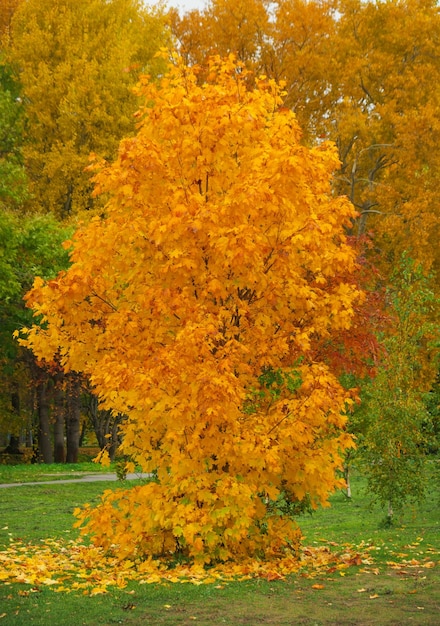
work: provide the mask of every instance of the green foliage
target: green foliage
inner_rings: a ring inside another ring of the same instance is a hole
[[[250,415],[265,406],[268,408],[281,397],[283,390],[287,390],[291,394],[295,393],[302,385],[302,380],[301,373],[294,368],[289,371],[284,371],[280,368],[274,369],[271,367],[265,367],[258,379],[259,386],[250,393],[243,406],[243,412]],[[299,365],[300,361],[296,364]]]
[[[311,514],[313,510],[310,498],[306,495],[302,500],[298,500],[293,494],[287,490],[282,492],[275,501],[270,500],[267,504],[268,513],[270,514],[274,513],[280,516],[288,516],[292,518],[296,518],[307,513]]]
[[[62,269],[66,269],[69,263],[68,253],[62,246],[62,242],[66,240],[71,233],[71,228],[61,225],[51,216],[39,216],[21,217],[4,211],[0,216],[0,335],[2,339],[0,343],[0,349],[8,339],[12,342],[11,332],[24,324],[28,324],[32,318],[32,313],[25,308],[22,298],[33,282],[35,276],[44,276],[48,279],[52,278]]]
[[[68,253],[60,244],[70,236],[71,229],[61,225],[51,216],[43,216],[35,215],[26,217],[5,211],[0,214],[0,429],[4,432],[15,432],[21,423],[16,411],[11,405],[11,389],[17,389],[18,384],[23,388],[28,377],[27,367],[29,359],[20,358],[23,354],[23,349],[19,347],[13,336],[13,332],[32,322],[32,312],[25,307],[23,297],[32,284],[35,277],[43,275],[49,279],[54,277],[58,271],[67,267],[69,263]]]
[[[382,506],[388,505],[388,516],[392,519],[393,511],[403,508],[409,501],[419,501],[424,497],[426,484],[426,461],[425,452],[431,427],[431,416],[424,401],[425,393],[429,388],[437,370],[439,330],[433,321],[437,317],[438,304],[430,287],[430,280],[414,262],[404,255],[393,276],[388,291],[388,303],[393,316],[392,328],[381,337],[387,355],[379,368],[375,379],[365,381],[361,390],[362,405],[354,411],[351,425],[358,438],[359,454],[368,482],[368,490]]]

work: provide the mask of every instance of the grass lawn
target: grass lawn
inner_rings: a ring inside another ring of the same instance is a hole
[[[202,625],[256,626],[260,624],[312,626],[401,626],[405,624],[438,626],[440,622],[440,489],[433,476],[429,496],[420,508],[407,510],[392,528],[381,528],[383,512],[376,508],[370,508],[363,492],[364,483],[361,477],[355,477],[351,502],[340,492],[332,497],[332,507],[301,518],[299,522],[305,536],[304,544],[311,546],[330,545],[334,551],[344,552],[344,544],[368,545],[370,562],[346,568],[331,568],[311,575],[305,573],[274,581],[259,579],[249,581],[195,585],[178,583],[154,584],[129,583],[125,589],[110,589],[108,594],[92,596],[80,592],[56,593],[52,586],[0,583],[0,626],[20,626],[31,624],[50,626],[110,625],[114,624],[159,626]],[[36,542],[46,538],[75,538],[77,531],[72,529],[72,510],[85,502],[96,502],[104,489],[118,488],[118,483],[100,482],[12,487],[0,491],[0,550],[16,540]],[[33,470],[33,480],[37,480],[37,471]],[[43,473],[48,469],[44,466],[38,466]]]
[[[21,483],[40,481],[51,481],[79,477],[88,474],[115,472],[115,464],[113,463],[108,467],[95,463],[84,455],[84,460],[74,464],[52,464],[48,465],[40,464],[29,464],[7,465],[0,464],[0,484]]]

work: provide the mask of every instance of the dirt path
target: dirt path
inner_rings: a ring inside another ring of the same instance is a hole
[[[30,482],[23,482],[0,484],[0,488],[6,488],[22,486],[41,485],[55,484],[92,482],[107,481],[114,481],[118,480],[116,473],[97,473],[95,474],[87,474],[80,477],[65,479]],[[136,473],[131,473],[126,475],[126,480],[132,480],[144,478],[148,478],[150,474]]]

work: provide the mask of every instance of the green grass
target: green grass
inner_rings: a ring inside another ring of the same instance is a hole
[[[110,472],[115,472],[114,463],[109,467],[105,467],[89,460],[73,464],[49,464],[51,465],[39,464],[9,465],[0,465],[0,484],[21,483],[41,481],[49,481],[65,479],[70,477],[75,478],[87,474]]]
[[[362,477],[355,477],[351,502],[341,492],[332,497],[332,508],[317,511],[311,516],[304,516],[300,521],[307,545],[335,543],[334,550],[344,550],[343,543],[358,544],[364,542],[370,546],[373,563],[343,570],[327,571],[311,579],[298,574],[284,581],[255,580],[242,582],[194,586],[189,584],[144,585],[132,583],[125,589],[112,591],[106,595],[91,597],[76,593],[55,593],[51,587],[40,587],[35,591],[28,585],[13,584],[0,586],[0,626],[42,625],[81,626],[123,624],[127,626],[144,625],[188,626],[193,623],[202,626],[255,626],[262,625],[329,626],[399,626],[410,624],[417,626],[437,626],[440,622],[440,573],[438,567],[424,567],[431,561],[438,562],[440,551],[440,489],[434,478],[431,482],[429,496],[420,508],[406,510],[391,529],[380,527],[384,514],[378,507],[370,507],[363,493],[364,483]],[[77,532],[72,529],[72,510],[85,502],[96,502],[104,489],[119,487],[117,482],[25,486],[3,489],[0,493],[0,544],[7,546],[10,540],[19,538],[35,542],[45,538],[75,537]],[[387,560],[400,563],[394,568],[386,565]]]
[[[98,502],[100,494],[106,489],[114,489],[115,482],[108,481],[93,483],[68,483],[44,485],[18,486],[0,490],[0,496],[2,504],[0,508],[0,548],[8,545],[10,540],[28,540],[33,542],[48,538],[75,538],[78,533],[72,527],[74,522],[73,509],[87,502],[92,504]]]
[[[408,552],[407,546],[414,546],[411,553],[422,555],[430,552],[430,549],[440,550],[440,486],[438,482],[438,476],[432,475],[427,498],[418,506],[408,505],[405,510],[395,515],[394,525],[390,528],[385,524],[385,513],[380,507],[371,505],[369,496],[366,492],[366,482],[360,475],[354,478],[354,496],[349,500],[341,491],[330,498],[332,507],[325,509],[320,509],[311,516],[304,515],[299,522],[305,538],[305,543],[314,545],[331,541],[339,543],[348,543],[359,545],[362,541],[374,547],[375,559],[379,564],[391,560],[394,554]]]

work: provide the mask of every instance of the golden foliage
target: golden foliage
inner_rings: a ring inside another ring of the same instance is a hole
[[[96,193],[110,195],[105,218],[95,218],[72,240],[72,268],[46,284],[38,280],[26,299],[45,325],[29,329],[26,342],[40,358],[50,359],[59,348],[64,367],[87,374],[105,406],[128,416],[124,423],[122,450],[146,472],[154,472],[158,481],[124,491],[105,494],[97,509],[86,508],[78,515],[97,544],[124,557],[185,555],[198,564],[259,556],[273,558],[297,552],[301,533],[276,504],[286,493],[292,502],[326,503],[328,493],[341,483],[335,478],[341,451],[353,444],[344,430],[344,411],[350,398],[324,360],[312,359],[316,345],[333,333],[348,329],[361,295],[349,276],[356,270],[353,251],[343,233],[355,213],[348,200],[331,196],[330,181],[338,162],[334,146],[325,144],[309,150],[300,144],[300,131],[293,113],[281,107],[283,94],[274,81],[261,77],[252,90],[246,90],[247,72],[231,58],[211,60],[206,82],[198,85],[197,72],[176,59],[159,85],[144,80],[138,89],[146,103],[139,115],[138,136],[122,141],[116,163],[103,167],[95,177]]]
[[[18,6],[22,0],[3,0],[0,6],[0,41],[8,37],[11,20]]]
[[[30,0],[19,4],[11,23],[8,58],[18,71],[27,119],[26,130],[25,163],[34,196],[32,207],[40,211],[51,212],[64,219],[92,206],[90,176],[84,172],[91,150],[107,158],[114,158],[119,140],[134,131],[133,116],[138,104],[132,90],[141,72],[156,75],[164,65],[154,58],[160,47],[167,44],[167,31],[164,17],[159,10],[147,9],[137,0]]]
[[[437,147],[440,139],[439,102],[439,86],[440,66],[437,51],[440,39],[440,14],[438,4],[431,0],[368,2],[361,0],[279,0],[269,4],[261,0],[222,0],[211,3],[203,12],[192,11],[179,18],[174,14],[171,24],[178,46],[189,62],[202,62],[214,51],[221,54],[235,53],[257,74],[262,72],[278,81],[285,81],[285,106],[293,108],[304,132],[304,141],[311,145],[326,139],[336,142],[342,166],[334,188],[336,193],[348,196],[358,210],[358,217],[351,230],[356,236],[368,233],[374,240],[375,259],[388,276],[403,251],[422,263],[425,270],[438,269],[440,262],[438,241],[439,237],[440,215],[437,192],[440,166]]]

